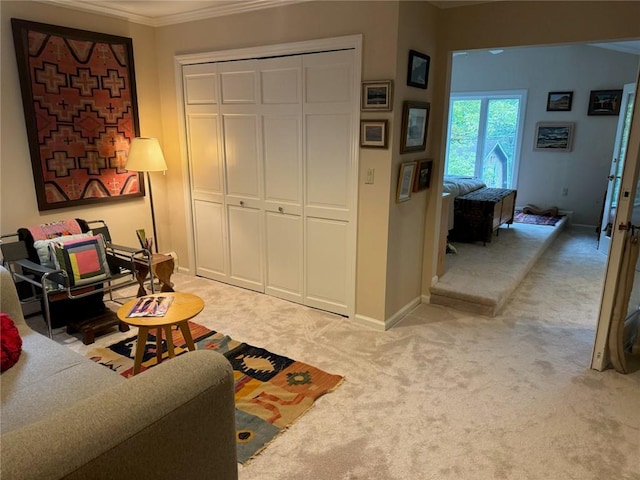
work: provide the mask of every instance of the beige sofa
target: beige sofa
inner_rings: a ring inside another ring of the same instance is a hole
[[[237,479],[235,439],[233,379],[230,363],[221,355],[210,351],[189,352],[129,379],[123,377],[30,329],[25,323],[11,275],[0,266],[0,308],[17,323],[23,342],[23,350],[17,364],[0,375],[1,404],[0,476],[4,479],[176,479]]]

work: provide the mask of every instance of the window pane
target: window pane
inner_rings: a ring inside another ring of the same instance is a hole
[[[484,143],[482,173],[484,182],[490,187],[499,188],[506,188],[511,184],[515,149],[516,136],[518,124],[519,99],[515,98],[508,99],[492,99],[488,100],[487,119]]]
[[[451,118],[451,126],[449,138],[449,148],[447,162],[447,175],[454,175],[475,176],[475,171],[481,103],[481,100],[461,100],[457,99],[452,101]]]

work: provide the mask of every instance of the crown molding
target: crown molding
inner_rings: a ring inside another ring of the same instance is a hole
[[[270,8],[286,5],[305,2],[313,0],[250,0],[227,2],[222,2],[200,9],[173,14],[157,16],[144,15],[130,12],[116,8],[116,5],[111,5],[107,2],[90,2],[74,0],[36,0],[40,3],[52,4],[76,10],[97,13],[102,15],[126,19],[131,22],[154,27],[158,27],[182,23],[209,18],[225,16]]]

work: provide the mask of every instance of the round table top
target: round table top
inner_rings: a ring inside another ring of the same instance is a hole
[[[152,297],[173,297],[173,301],[169,307],[165,315],[161,317],[153,317],[149,316],[141,317],[129,317],[127,316],[136,304],[142,297],[132,299],[118,309],[117,315],[120,320],[132,326],[159,327],[174,324],[191,319],[203,310],[204,306],[203,299],[194,294],[178,292],[163,292],[154,294],[147,295],[143,298]]]

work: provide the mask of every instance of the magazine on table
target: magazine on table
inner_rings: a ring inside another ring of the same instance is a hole
[[[127,316],[128,318],[137,317],[161,317],[165,316],[173,300],[173,296],[145,296],[139,298]]]

